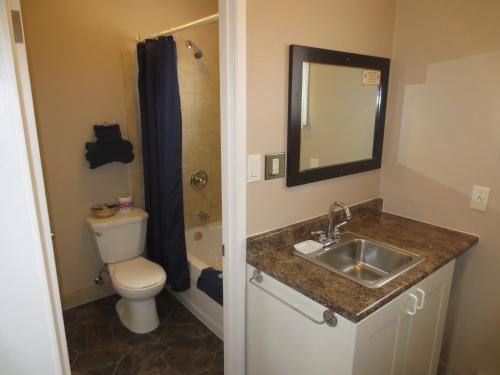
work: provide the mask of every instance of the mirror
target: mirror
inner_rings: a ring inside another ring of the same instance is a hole
[[[287,187],[379,168],[381,159],[389,67],[389,60],[384,58],[292,45],[290,49],[290,65]]]
[[[376,114],[378,94],[378,81],[366,84],[362,77],[368,73],[366,69],[304,62],[302,78],[301,137],[300,150],[300,171],[315,168],[361,160],[370,159],[373,153],[374,123]],[[371,70],[372,74],[380,76],[380,70]]]

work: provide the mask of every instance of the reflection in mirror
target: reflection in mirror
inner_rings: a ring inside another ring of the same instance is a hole
[[[301,138],[300,143],[300,171],[372,158],[376,115],[379,92],[380,70],[370,70],[361,68],[304,62],[302,72]]]

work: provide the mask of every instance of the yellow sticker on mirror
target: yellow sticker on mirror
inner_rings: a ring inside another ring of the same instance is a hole
[[[362,83],[365,85],[378,85],[380,84],[381,72],[377,70],[363,70],[363,76]]]

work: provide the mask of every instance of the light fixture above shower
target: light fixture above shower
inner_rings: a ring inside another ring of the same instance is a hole
[[[190,40],[187,40],[185,44],[186,47],[193,50],[193,54],[196,59],[200,59],[203,55],[203,53],[200,48],[198,48],[196,44]]]

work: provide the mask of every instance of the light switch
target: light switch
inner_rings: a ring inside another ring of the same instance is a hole
[[[265,154],[265,180],[271,179],[280,178],[284,177],[285,171],[284,173],[285,167],[285,153],[275,153],[271,154]]]
[[[318,168],[319,166],[319,159],[317,158],[310,158],[310,168]]]
[[[247,182],[251,182],[260,181],[261,179],[261,155],[259,154],[254,154],[252,155],[248,155],[247,158]]]
[[[487,207],[488,197],[489,197],[490,189],[489,187],[485,187],[474,185],[473,186],[470,204],[470,208],[482,211],[486,211]]]

